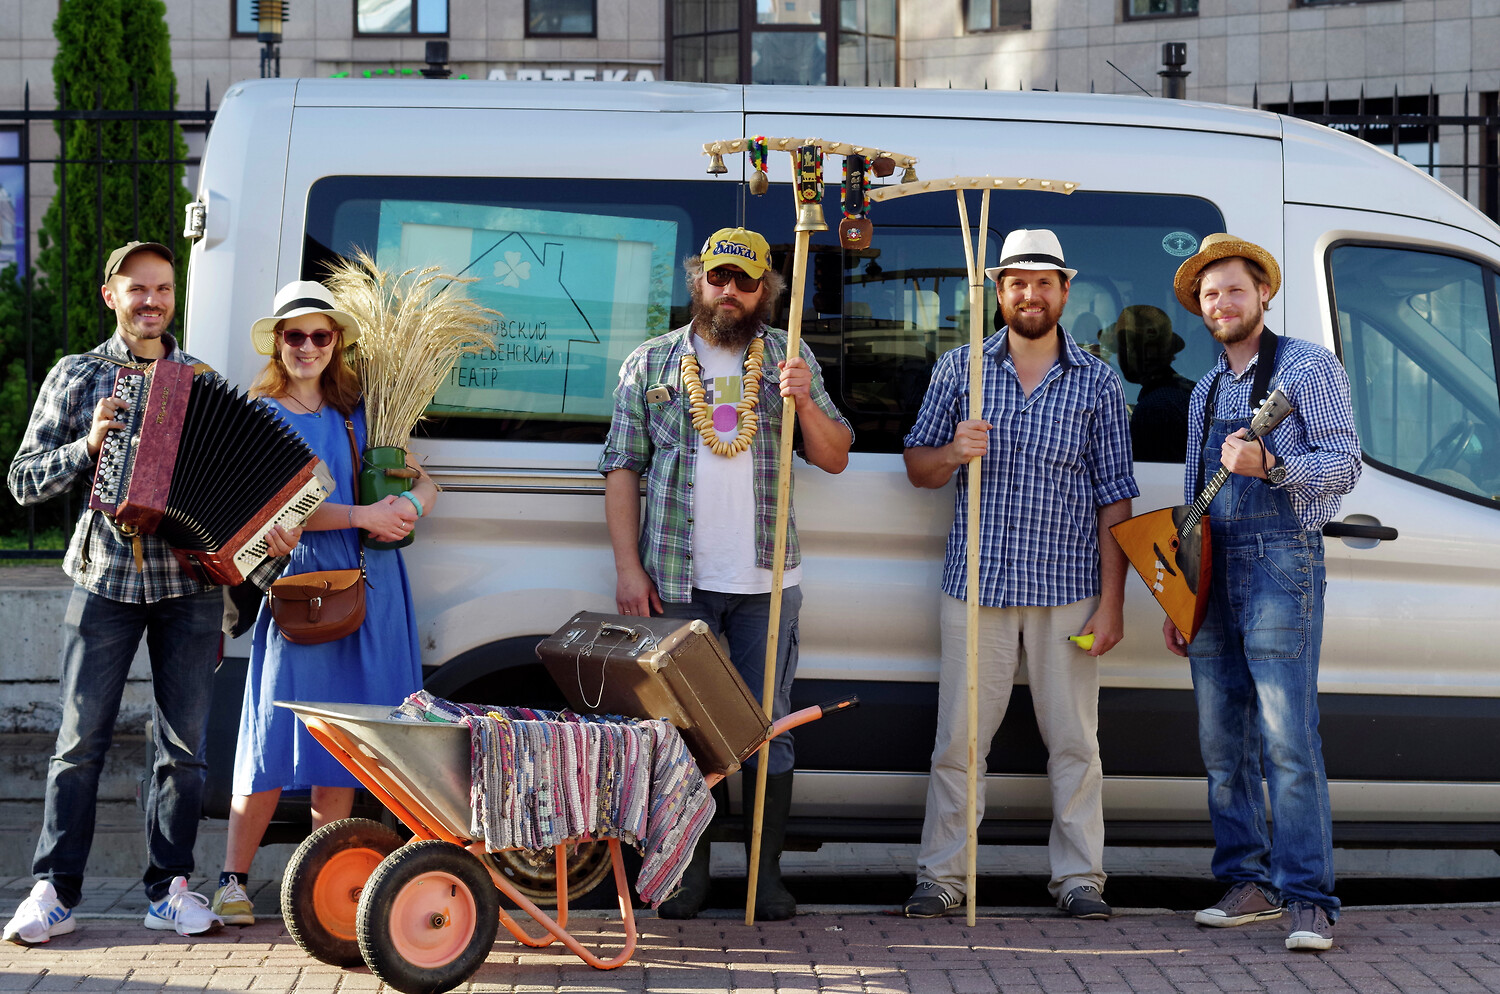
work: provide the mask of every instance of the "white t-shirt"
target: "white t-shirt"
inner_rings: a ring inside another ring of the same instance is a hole
[[[768,593],[772,588],[772,570],[756,567],[755,526],[754,457],[749,449],[731,457],[715,455],[699,436],[692,506],[693,585],[701,589],[724,593]],[[691,336],[713,421],[721,439],[730,443],[738,432],[736,404],[742,399],[745,350],[733,351],[717,348],[695,335]],[[794,586],[800,582],[800,567],[784,570],[783,588]]]

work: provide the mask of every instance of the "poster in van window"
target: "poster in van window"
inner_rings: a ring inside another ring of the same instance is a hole
[[[467,289],[478,302],[501,313],[492,326],[497,346],[478,355],[462,357],[438,392],[430,410],[443,413],[493,416],[609,418],[620,364],[643,339],[668,331],[678,224],[670,221],[491,206],[394,200],[381,203],[377,261],[397,271],[436,265],[443,272],[480,278]]]

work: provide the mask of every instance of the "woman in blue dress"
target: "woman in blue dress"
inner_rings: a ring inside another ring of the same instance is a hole
[[[366,616],[359,630],[336,641],[307,645],[287,642],[273,622],[264,601],[256,620],[236,752],[225,867],[211,907],[227,924],[253,925],[253,907],[245,891],[249,868],[283,789],[310,789],[314,829],[349,816],[358,781],[310,735],[291,711],[273,706],[276,699],[396,705],[421,686],[420,652],[410,589],[400,551],[366,549]],[[409,533],[418,517],[433,507],[438,489],[423,472],[405,494],[366,505],[352,503],[357,467],[345,422],[352,424],[359,452],[365,448],[365,423],[359,379],[342,354],[360,336],[357,321],[337,309],[327,289],[315,281],[296,281],[280,289],[275,300],[275,315],[256,321],[251,334],[258,351],[272,357],[250,390],[273,406],[329,467],[336,490],[306,521],[283,575],[358,567],[361,529],[381,541],[399,541]]]

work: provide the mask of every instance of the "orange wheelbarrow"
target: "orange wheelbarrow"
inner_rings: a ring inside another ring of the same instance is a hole
[[[332,703],[276,702],[294,711],[315,739],[326,748],[414,834],[408,843],[386,825],[364,819],[348,819],[325,826],[303,842],[289,862],[282,888],[282,913],[289,932],[306,953],[338,967],[366,964],[378,978],[404,994],[440,994],[468,980],[484,962],[502,925],[520,943],[537,949],[559,942],[591,967],[610,970],[629,961],[638,942],[633,907],[618,838],[607,840],[625,940],[617,954],[604,959],[568,933],[568,847],[594,840],[578,839],[555,846],[557,905],[555,917],[542,910],[507,877],[500,859],[470,832],[470,730],[464,725],[391,719],[389,707]],[[769,737],[858,703],[853,697],[796,711],[771,725]],[[500,906],[501,893],[542,927],[542,935],[531,934]],[[712,773],[704,778],[711,787],[723,777]]]

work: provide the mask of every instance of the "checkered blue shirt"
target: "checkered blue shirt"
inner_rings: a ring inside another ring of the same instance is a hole
[[[1279,340],[1277,362],[1269,389],[1281,388],[1295,409],[1266,439],[1266,447],[1283,461],[1287,474],[1282,486],[1296,515],[1307,531],[1318,531],[1338,512],[1342,496],[1352,490],[1361,475],[1361,447],[1355,427],[1347,373],[1334,354],[1323,346],[1283,335]],[[1258,353],[1238,376],[1230,372],[1226,355],[1222,351],[1216,363],[1196,385],[1189,400],[1188,443],[1189,462],[1183,491],[1189,504],[1195,497],[1197,456],[1202,454],[1205,404],[1214,379],[1221,378],[1215,398],[1215,418],[1226,420],[1251,418],[1250,401]],[[1216,458],[1204,466],[1203,479],[1205,483],[1220,464]]]
[[[112,393],[120,364],[132,362],[131,354],[119,332],[88,353],[64,356],[49,372],[41,388],[25,434],[8,472],[8,487],[16,500],[27,506],[62,494],[80,480],[92,480],[96,461],[87,453],[86,440],[98,401]],[[78,584],[109,599],[127,603],[148,603],[214,589],[184,573],[166,543],[152,535],[142,535],[143,569],[137,572],[130,541],[120,536],[109,517],[84,506],[65,556],[64,571]],[[169,335],[164,337],[167,360],[189,363],[197,362]]]
[[[1060,328],[1061,355],[1029,398],[1023,394],[1003,329],[983,342],[983,416],[993,426],[981,465],[980,604],[987,607],[1060,606],[1100,593],[1097,508],[1139,495],[1133,475],[1127,410],[1119,378],[1109,366],[1084,351]],[[958,423],[969,418],[968,345],[947,352],[938,360],[916,423],[904,441],[907,447],[941,446],[951,442]],[[942,591],[957,599],[967,599],[967,498],[969,466],[958,469],[954,521],[948,540],[942,582]]]

